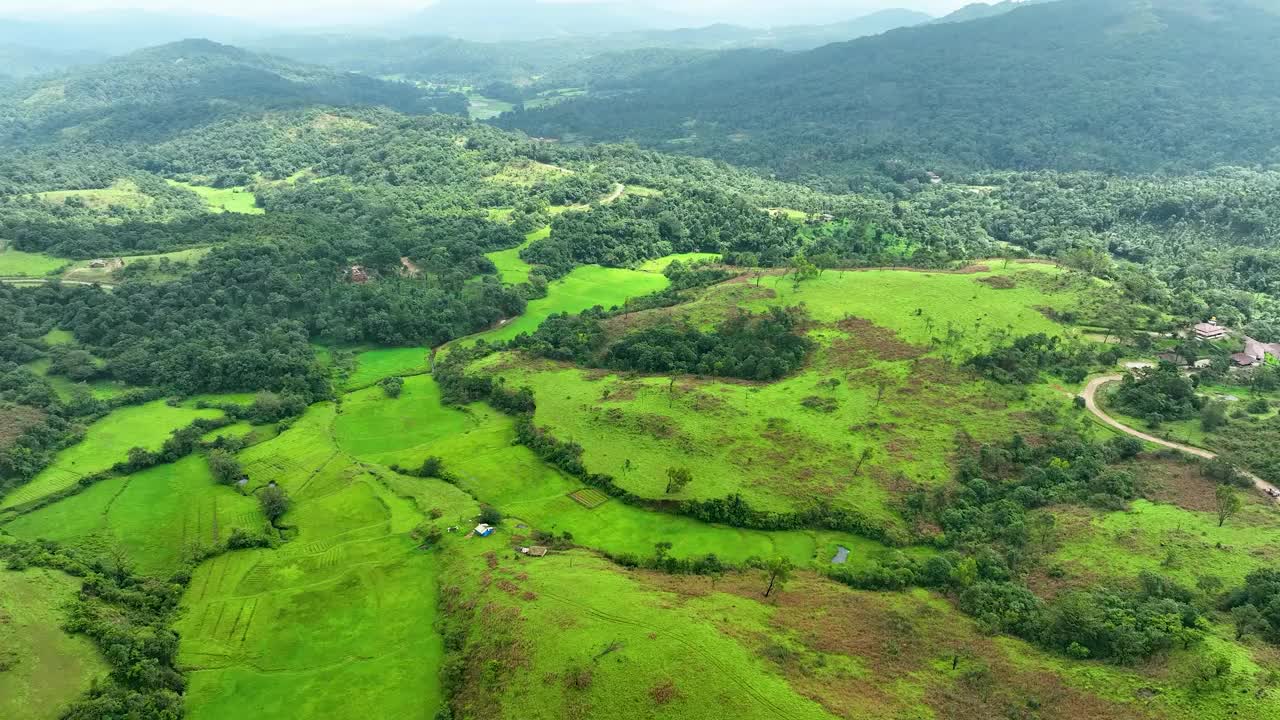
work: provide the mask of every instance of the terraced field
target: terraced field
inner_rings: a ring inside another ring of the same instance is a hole
[[[186,426],[198,418],[212,418],[221,416],[221,411],[169,406],[163,399],[145,404],[121,408],[88,427],[84,440],[58,453],[53,463],[30,482],[4,497],[0,510],[18,507],[71,487],[83,476],[108,469],[116,463],[126,459],[130,448],[139,447],[156,451],[173,430]]]

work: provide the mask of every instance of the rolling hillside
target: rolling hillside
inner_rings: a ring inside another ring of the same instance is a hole
[[[798,177],[820,175],[848,177],[873,171],[1053,168],[1122,171],[1149,171],[1277,161],[1272,120],[1280,110],[1274,69],[1280,62],[1280,14],[1263,4],[1244,0],[1066,0],[1018,8],[994,18],[905,29],[744,67],[731,57],[711,60],[696,71],[658,72],[638,79],[625,99],[583,99],[507,118],[502,122],[535,135],[637,140],[653,146],[713,156]]]
[[[0,95],[0,138],[15,140],[38,140],[59,134],[98,139],[125,137],[163,139],[178,131],[247,112],[321,105],[384,105],[403,112],[460,111],[460,99],[446,95],[434,96],[409,84],[389,82],[261,55],[203,40],[188,40],[132,53],[103,63],[17,83]]]

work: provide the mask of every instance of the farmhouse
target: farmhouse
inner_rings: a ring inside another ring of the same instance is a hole
[[[1280,361],[1280,343],[1270,344],[1265,344],[1250,337],[1246,337],[1243,351],[1232,356],[1233,363],[1242,367],[1250,367],[1264,364],[1269,356]]]
[[[481,523],[474,530],[474,534],[483,537],[487,537],[493,534],[495,528],[487,524]]]
[[[97,269],[105,268],[107,265],[107,261],[103,259],[94,259],[90,261],[89,266],[90,268]]]
[[[1218,324],[1215,318],[1206,323],[1202,323],[1195,325],[1194,332],[1197,339],[1201,341],[1211,341],[1220,340],[1226,338],[1229,333],[1229,329]]]

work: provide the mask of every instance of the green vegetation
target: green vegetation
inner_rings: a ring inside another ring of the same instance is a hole
[[[804,53],[706,51],[745,42],[736,27],[487,46],[438,38],[328,43],[328,70],[195,40],[47,76],[0,81],[0,264],[16,273],[0,286],[0,674],[0,714],[56,718],[414,717],[440,720],[611,717],[1164,718],[1199,720],[1277,717],[1277,507],[1237,466],[1274,480],[1280,470],[1280,364],[1232,368],[1243,336],[1280,343],[1279,178],[1260,128],[1271,99],[1240,101],[1238,87],[1261,86],[1275,21],[1233,0],[1212,0],[1196,15],[1173,0],[999,4],[990,20],[922,27]],[[1223,456],[1202,462],[1105,428],[1081,388],[1157,358],[1172,361],[1117,382],[1101,400],[1123,422],[1186,437]],[[466,120],[468,98],[482,98],[533,137]],[[797,185],[723,163],[643,149],[644,144],[719,155],[803,181]],[[1197,344],[1185,330],[1214,316],[1236,330],[1229,339]],[[758,42],[782,46],[845,30],[781,28]],[[1047,46],[1078,53],[1078,63],[1045,62]],[[1249,168],[1181,171],[1247,159]],[[601,133],[637,143],[587,145]],[[1026,77],[1053,82],[1030,94]]]
[[[74,486],[80,478],[111,468],[115,464],[127,460],[131,448],[158,450],[171,431],[186,426],[195,419],[220,417],[220,411],[172,407],[160,399],[145,404],[122,408],[88,427],[81,441],[57,454],[52,464],[24,486],[4,497],[0,509],[19,507]]]
[[[197,185],[170,180],[171,185],[188,190],[197,194],[212,211],[251,214],[261,214],[266,211],[258,206],[255,196],[252,192],[245,188],[240,187],[226,188],[216,188]]]
[[[37,253],[24,252],[12,248],[10,244],[4,241],[0,241],[0,277],[40,277],[45,276],[67,265],[67,261]]]
[[[576,313],[595,306],[608,308],[622,305],[628,298],[637,297],[664,289],[669,283],[664,276],[652,273],[594,266],[584,266],[547,285],[547,297],[530,301],[524,313],[517,318],[502,322],[496,328],[467,338],[464,344],[469,345],[481,340],[492,343],[508,340],[520,334],[533,331],[550,316],[561,313]]]
[[[0,716],[14,720],[53,720],[60,717],[60,711],[87,690],[92,682],[105,672],[106,665],[96,649],[86,638],[68,635],[62,628],[66,620],[64,606],[76,593],[76,584],[73,579],[55,570],[34,568],[21,571],[0,570],[0,669]]]

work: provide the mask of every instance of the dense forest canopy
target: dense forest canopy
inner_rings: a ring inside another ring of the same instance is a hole
[[[1268,130],[1278,111],[1275,73],[1280,16],[1271,5],[1240,0],[1209,0],[1191,4],[1173,0],[1065,0],[1025,7],[982,20],[909,28],[742,67],[731,56],[709,59],[701,69],[658,72],[634,80],[631,93],[620,97],[578,99],[505,117],[502,123],[544,136],[585,136],[597,139],[633,139],[656,147],[706,154],[800,178],[821,175],[852,177],[876,171],[887,161],[947,174],[989,168],[1126,171],[1178,170],[1228,164],[1276,163],[1275,142]]]

